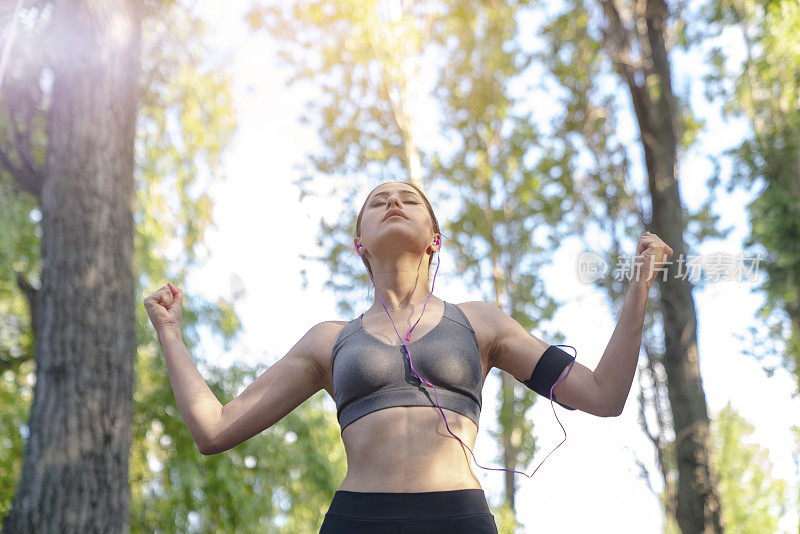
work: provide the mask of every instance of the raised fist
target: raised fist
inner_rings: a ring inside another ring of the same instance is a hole
[[[160,288],[151,295],[145,298],[143,302],[148,314],[150,320],[157,332],[163,328],[180,330],[181,312],[183,292],[175,286],[169,283],[167,285]]]
[[[638,275],[643,277],[649,288],[655,278],[658,271],[667,267],[668,261],[673,254],[673,249],[666,244],[660,237],[648,231],[643,234],[638,241],[636,253],[639,260],[640,273]]]

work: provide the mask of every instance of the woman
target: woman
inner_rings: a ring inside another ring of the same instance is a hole
[[[335,401],[349,468],[324,519],[320,533],[397,532],[454,532],[497,533],[497,528],[463,442],[472,450],[478,431],[482,385],[491,367],[502,369],[538,393],[548,391],[564,406],[602,417],[619,416],[632,381],[636,360],[606,362],[610,379],[601,383],[595,373],[556,347],[538,339],[494,305],[480,301],[452,304],[433,296],[429,281],[430,262],[440,246],[439,225],[424,192],[409,182],[392,182],[379,185],[369,194],[356,220],[354,244],[376,288],[373,306],[353,321],[324,321],[311,328],[283,358],[270,367],[233,400],[223,407],[203,380],[182,343],[179,327],[182,291],[169,283],[143,301],[163,347],[172,386],[182,416],[203,455],[222,453],[270,427],[323,387]],[[634,324],[642,317],[650,279],[633,282],[636,305],[619,319]],[[644,234],[658,253],[672,252],[656,236]],[[639,349],[641,326],[636,339],[625,338],[626,355]]]

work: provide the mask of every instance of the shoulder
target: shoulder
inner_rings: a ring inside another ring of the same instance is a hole
[[[313,335],[323,337],[329,337],[334,334],[338,335],[341,331],[350,321],[336,320],[328,320],[317,323],[308,331],[313,333]]]
[[[319,373],[325,389],[332,395],[331,364],[331,357],[334,345],[343,328],[349,323],[349,321],[333,320],[329,320],[320,322],[311,327],[305,335],[303,339],[308,343],[309,353],[313,359]]]
[[[458,303],[457,305],[470,321],[473,325],[477,324],[492,332],[502,320],[501,316],[506,314],[493,304],[482,301],[467,301],[469,302]]]
[[[472,324],[481,345],[485,346],[489,366],[509,371],[515,366],[508,364],[508,354],[517,350],[541,354],[549,345],[526,330],[519,322],[492,303],[481,301],[472,301],[457,304]]]
[[[502,334],[505,323],[504,317],[508,317],[505,313],[494,304],[482,301],[470,301],[456,304],[465,315],[471,324],[481,347],[483,352],[486,354],[487,362],[490,367],[493,365],[499,341],[502,339]]]
[[[337,320],[329,320],[320,322],[311,327],[304,336],[310,344],[314,347],[317,354],[322,357],[328,356],[329,357],[337,338],[343,329],[350,322]]]

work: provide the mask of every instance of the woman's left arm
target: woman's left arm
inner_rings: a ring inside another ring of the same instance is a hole
[[[664,263],[672,256],[673,250],[656,235],[646,231],[638,242],[635,268],[619,319],[600,361],[594,370],[595,380],[606,399],[614,408],[612,413],[621,414],[629,393],[637,366],[641,343],[646,305],[649,289],[657,273],[664,267]]]

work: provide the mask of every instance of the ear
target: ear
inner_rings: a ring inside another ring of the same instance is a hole
[[[432,245],[429,246],[431,256],[434,252],[438,252],[441,247],[440,242],[440,236],[439,234],[435,234],[433,240]]]

